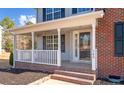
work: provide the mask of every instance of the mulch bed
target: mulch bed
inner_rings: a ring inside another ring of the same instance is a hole
[[[33,71],[18,69],[9,69],[11,70],[4,69],[0,69],[0,82],[1,84],[10,85],[25,85],[33,82],[44,77],[48,75],[47,73]]]
[[[4,62],[0,60],[0,84],[9,85],[25,85],[33,82],[46,76],[50,74],[46,72],[36,71],[27,70],[19,69],[10,69],[10,67],[8,61]]]

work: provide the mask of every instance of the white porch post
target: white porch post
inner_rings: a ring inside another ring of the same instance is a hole
[[[58,66],[61,66],[61,29],[58,28],[57,30],[58,34],[58,51],[57,56],[57,60],[58,64],[57,62]]]
[[[14,33],[13,38],[13,68],[15,68],[16,62],[16,35]]]
[[[32,64],[34,61],[34,32],[31,32],[32,38]]]
[[[97,66],[96,68],[97,61],[96,63],[97,59],[96,50],[96,23],[92,24],[92,53],[91,51],[92,55],[91,53],[92,61],[92,70],[96,70]]]

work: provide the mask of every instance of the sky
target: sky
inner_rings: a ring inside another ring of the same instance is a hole
[[[34,23],[36,23],[36,12],[34,8],[0,8],[0,22],[4,17],[8,16],[9,17],[15,22],[16,26],[21,26],[25,25],[25,22],[29,20],[30,21]]]

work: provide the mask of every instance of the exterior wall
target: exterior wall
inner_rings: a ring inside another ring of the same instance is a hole
[[[70,46],[70,38],[69,34],[71,33],[67,32],[65,35],[65,53],[62,53],[61,56],[62,60],[65,61],[67,60],[68,61],[70,60],[70,56],[69,58],[70,55],[69,52],[70,54],[70,48],[69,50]]]
[[[43,40],[42,36],[38,36],[40,37],[37,37],[37,42],[36,40],[37,44],[36,46],[38,47],[35,49],[39,50],[43,50]]]
[[[115,9],[105,9],[105,12],[104,17],[98,20],[98,24],[96,30],[96,42],[98,53],[98,73],[99,77],[104,77],[109,75],[113,75],[122,76],[124,77],[124,57],[115,57],[114,54],[114,22],[123,21],[124,21],[124,9],[120,9],[119,8]]]
[[[43,13],[41,12],[43,12],[41,8],[37,8],[36,12],[37,14],[36,13],[37,17],[36,16],[37,23],[39,23],[43,21]]]

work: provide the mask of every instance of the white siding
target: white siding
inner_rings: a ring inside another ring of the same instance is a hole
[[[37,48],[35,49],[42,50],[43,48],[43,41],[42,37],[37,37]]]
[[[67,32],[65,35],[65,52],[61,54],[62,60],[69,60],[70,56],[69,58],[70,54],[69,56],[70,47],[70,43],[69,45],[70,42],[70,38],[69,40],[70,37],[69,34],[71,33]]]
[[[38,8],[36,12],[37,12],[37,23],[39,23],[43,21],[43,10],[40,8]]]

